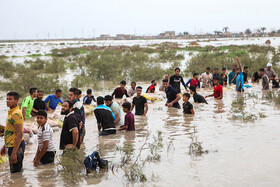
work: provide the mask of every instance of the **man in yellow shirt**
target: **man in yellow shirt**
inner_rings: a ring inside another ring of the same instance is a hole
[[[8,150],[8,152],[11,173],[20,172],[22,168],[22,165],[24,156],[25,146],[25,142],[23,138],[23,117],[21,111],[18,106],[19,96],[20,95],[16,92],[11,92],[7,93],[7,105],[10,109],[8,112],[4,134],[4,138],[5,144],[1,149],[1,156],[7,155],[6,154]]]

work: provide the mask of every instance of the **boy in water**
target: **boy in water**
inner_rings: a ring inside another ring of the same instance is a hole
[[[190,86],[190,93],[193,94],[193,98],[195,103],[204,103],[208,104],[203,96],[202,96],[196,92],[196,87],[194,86]]]
[[[129,102],[125,102],[122,106],[123,108],[123,112],[127,113],[126,114],[125,117],[125,121],[124,125],[121,125],[119,129],[120,131],[122,130],[131,131],[135,131],[135,125],[134,116],[132,112],[131,111],[131,104]]]
[[[39,127],[38,130],[38,146],[36,154],[33,161],[34,162],[34,166],[38,166],[40,164],[38,163],[44,164],[53,163],[54,161],[54,156],[55,148],[53,140],[53,131],[49,124],[47,122],[47,114],[45,110],[39,110],[37,113],[37,122]]]
[[[193,76],[193,78],[188,80],[187,84],[186,82],[186,86],[187,88],[190,83],[190,86],[200,87],[199,73],[198,75],[198,73],[194,73]]]
[[[120,87],[116,88],[112,94],[112,97],[116,96],[115,97],[115,98],[122,99],[124,94],[126,97],[130,97],[129,96],[126,89],[125,90],[126,82],[127,81],[121,81],[120,83]]]
[[[190,94],[188,93],[184,93],[183,96],[183,102],[184,100],[183,106],[183,110],[184,114],[194,114],[193,105],[189,102]]]
[[[151,83],[151,85],[147,88],[146,93],[154,93],[155,92],[155,88],[157,84],[157,81],[156,80],[152,80]]]
[[[133,100],[131,110],[131,112],[134,108],[135,105],[135,115],[141,115],[146,116],[148,110],[148,106],[146,98],[141,95],[142,91],[142,87],[140,86],[139,85],[136,89],[137,96],[133,98]]]
[[[227,84],[227,78],[228,78],[226,74],[226,68],[222,68],[221,78],[223,83],[223,86],[226,86]]]
[[[89,105],[93,102],[92,101],[96,102],[94,95],[92,95],[92,90],[90,89],[87,90],[87,94],[83,99],[83,104]]]
[[[277,82],[276,77],[275,75],[272,75],[271,79],[272,81],[272,88],[279,88],[279,79]]]
[[[222,99],[223,97],[223,88],[219,83],[219,78],[215,78],[213,82],[214,82],[214,93],[210,95],[208,95],[204,98],[211,97],[213,97],[213,95],[215,99]]]

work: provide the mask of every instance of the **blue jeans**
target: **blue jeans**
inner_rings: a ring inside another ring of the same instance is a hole
[[[10,162],[10,158],[12,154],[13,150],[14,147],[8,147],[8,152],[10,167],[10,172],[13,173],[20,172],[22,168],[22,165],[24,157],[25,146],[25,142],[24,140],[22,141],[21,142],[17,152],[17,158],[18,162],[15,164],[11,164]]]

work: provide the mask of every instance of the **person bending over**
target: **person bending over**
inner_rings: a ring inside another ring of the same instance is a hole
[[[222,99],[223,97],[223,88],[219,83],[219,79],[217,78],[213,80],[214,84],[214,93],[210,95],[208,95],[204,98],[211,97],[213,97],[213,95],[215,99]]]

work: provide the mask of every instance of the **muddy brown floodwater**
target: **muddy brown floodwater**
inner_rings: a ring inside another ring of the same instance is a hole
[[[265,92],[261,91],[260,85],[253,85],[253,88],[247,89],[244,94],[237,93],[233,88],[225,88],[223,100],[208,99],[209,105],[194,104],[195,116],[183,115],[181,110],[173,108],[169,109],[164,106],[165,100],[149,104],[149,110],[146,117],[136,117],[136,131],[116,134],[105,137],[98,137],[96,121],[93,115],[86,117],[86,134],[84,144],[81,149],[85,155],[91,154],[93,150],[99,150],[103,158],[115,163],[119,163],[121,155],[115,151],[116,145],[122,146],[124,141],[131,143],[135,149],[134,156],[138,154],[148,132],[155,136],[158,131],[162,131],[163,145],[159,150],[161,157],[159,162],[147,162],[143,171],[147,177],[147,181],[134,183],[127,180],[122,169],[114,173],[110,170],[101,172],[96,176],[85,176],[77,186],[93,185],[104,186],[195,186],[278,186],[280,182],[280,128],[279,124],[280,118],[280,110],[272,103],[264,99]],[[26,145],[23,173],[10,175],[8,163],[0,165],[1,186],[66,186],[67,184],[61,176],[57,165],[57,161],[53,164],[35,168],[32,163],[36,150],[37,144]],[[239,114],[234,114],[232,102],[244,98],[244,105]],[[200,154],[190,151],[190,145],[198,145],[206,152]],[[5,99],[1,99],[1,124],[5,120],[7,111],[3,109]],[[60,131],[56,131],[53,136],[58,150]],[[209,94],[213,90],[201,90],[197,91],[203,95]],[[256,118],[252,121],[247,121],[246,115]],[[148,150],[144,149],[144,154],[149,154]],[[3,138],[0,143],[3,145]],[[252,93],[257,94],[252,97]]]

